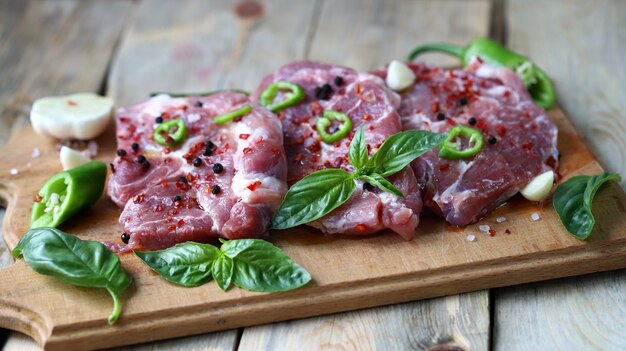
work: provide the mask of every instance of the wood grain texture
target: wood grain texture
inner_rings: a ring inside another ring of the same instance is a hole
[[[619,1],[601,1],[592,3],[581,1],[554,1],[546,2],[509,0],[506,7],[506,18],[508,25],[509,45],[535,59],[554,79],[560,101],[591,147],[609,169],[620,173],[626,180],[626,143],[623,136],[626,131],[626,93],[622,87],[626,74],[622,59],[626,53],[626,30],[623,25],[626,20],[626,3]],[[626,270],[494,290],[494,347],[499,350],[626,350],[626,323]],[[541,11],[534,10],[541,5]]]
[[[626,188],[626,103],[626,90],[623,85],[626,80],[626,66],[623,61],[626,51],[626,2],[618,0],[587,1],[583,0],[567,1],[509,0],[506,7],[508,43],[510,47],[531,57],[553,78],[560,102],[573,123],[585,138],[589,146],[608,170],[620,173],[622,177],[622,186]]]
[[[319,349],[372,350],[421,350],[441,344],[454,344],[470,350],[488,350],[490,326],[489,322],[488,289],[475,292],[348,313],[273,324],[244,329],[239,350],[315,350]],[[308,54],[308,58],[347,66],[363,70],[371,70],[384,64],[393,59],[401,59],[415,46],[432,41],[464,43],[478,36],[487,35],[489,29],[490,3],[486,1],[419,1],[346,0],[323,2]],[[428,62],[448,66],[457,64],[455,60],[441,55],[429,55],[425,57]]]
[[[261,350],[349,350],[419,350],[447,346],[452,349],[457,346],[461,350],[489,350],[489,303],[488,294],[478,293],[464,294],[339,314],[246,328],[244,330],[239,348],[240,351]]]
[[[109,92],[121,106],[147,99],[150,92],[160,91],[173,92],[203,92],[217,89],[240,88],[250,90],[255,88],[264,75],[303,55],[308,31],[316,1],[298,2],[286,0],[262,1],[262,11],[258,16],[244,17],[236,14],[237,1],[205,0],[170,1],[166,0],[146,0],[141,2],[135,20],[124,40],[109,77]]]

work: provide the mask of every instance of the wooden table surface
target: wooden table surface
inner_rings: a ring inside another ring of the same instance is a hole
[[[560,104],[606,169],[626,175],[626,64],[626,1],[518,0],[312,0],[299,2],[288,0],[257,0],[261,7],[220,0],[75,0],[45,1],[0,0],[0,145],[14,131],[27,124],[30,105],[37,97],[89,90],[114,97],[119,106],[143,100],[149,91],[203,91],[221,88],[253,89],[263,75],[290,61],[306,58],[370,70],[394,58],[402,58],[412,47],[424,42],[445,41],[463,44],[478,36],[490,36],[533,58],[554,79]],[[121,348],[127,350],[410,350],[626,350],[626,269],[605,273],[495,289],[351,312],[189,337]],[[0,331],[0,343],[5,351],[40,349],[30,338],[10,331]],[[432,63],[452,66],[456,61],[434,54],[425,58]],[[4,246],[0,250],[0,265],[7,266],[13,262]]]

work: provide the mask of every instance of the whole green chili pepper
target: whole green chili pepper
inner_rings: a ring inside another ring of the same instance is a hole
[[[154,140],[161,145],[168,147],[175,145],[183,141],[185,137],[186,131],[186,127],[183,118],[179,118],[177,119],[171,120],[160,124],[155,128],[153,136]]]
[[[455,126],[450,129],[446,138],[439,146],[439,155],[441,158],[455,160],[466,158],[475,155],[480,152],[483,146],[483,134],[477,129],[464,126]],[[457,149],[457,138],[462,136],[467,137],[469,145],[467,148],[461,150]]]
[[[98,161],[92,161],[82,165],[56,174],[49,178],[38,193],[38,201],[34,202],[31,211],[30,224],[31,228],[47,227],[56,227],[80,211],[92,205],[99,199],[103,192],[107,170],[106,164]]]
[[[292,106],[299,102],[305,98],[305,90],[299,85],[294,83],[283,81],[277,81],[268,86],[259,96],[259,101],[261,105],[273,112],[276,112],[288,107]],[[282,90],[290,91],[290,93],[286,94],[285,99],[275,103],[273,102],[279,91]]]
[[[333,143],[338,141],[347,136],[352,129],[352,123],[350,118],[346,114],[335,111],[330,110],[326,110],[323,115],[323,116],[316,119],[316,128],[321,137],[324,142],[329,143]],[[332,125],[331,119],[334,119],[340,122],[343,122],[334,133],[330,133],[326,130]]]
[[[515,72],[521,78],[529,92],[535,103],[543,108],[547,109],[553,106],[555,101],[555,93],[553,85],[547,74],[526,57],[511,51],[495,41],[485,38],[478,38],[465,47],[457,46],[452,44],[442,43],[425,44],[414,49],[407,57],[408,62],[414,60],[418,55],[429,52],[442,52],[457,57],[461,60],[463,67],[467,66],[473,57],[478,56],[484,62],[490,65],[495,66],[507,67]]]
[[[214,118],[213,121],[216,124],[224,124],[238,117],[240,117],[247,114],[252,111],[252,109],[251,105],[245,105],[240,108],[231,112],[219,115]]]

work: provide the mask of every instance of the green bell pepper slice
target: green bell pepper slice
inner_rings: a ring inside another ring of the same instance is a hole
[[[56,174],[49,178],[37,194],[42,200],[34,202],[31,211],[30,228],[49,227],[56,227],[58,226],[82,210],[94,204],[102,195],[104,188],[107,171],[107,167],[105,163],[97,161],[92,161],[82,165]]]
[[[219,115],[214,118],[213,121],[216,124],[224,124],[233,120],[237,118],[245,115],[251,112],[252,110],[252,106],[250,105],[244,105],[244,106],[231,112]]]
[[[186,128],[184,119],[180,118],[172,120],[159,124],[155,129],[153,135],[153,139],[159,144],[163,146],[169,147],[178,144],[184,140],[186,133]]]
[[[259,99],[260,104],[274,113],[296,104],[305,98],[305,90],[299,85],[294,83],[283,81],[278,81],[271,84],[260,94]],[[291,92],[286,94],[285,99],[274,103],[274,100],[280,90]]]
[[[465,47],[444,43],[435,43],[427,44],[417,47],[407,56],[407,60],[411,61],[421,54],[429,52],[442,52],[461,59],[463,67],[467,66],[473,57],[478,56],[484,62],[493,66],[506,67],[512,70],[521,78],[535,103],[546,110],[554,105],[556,98],[555,91],[552,82],[545,72],[526,57],[515,52],[511,51],[495,41],[485,38],[478,38]]]
[[[464,126],[455,126],[450,129],[446,138],[439,146],[439,156],[445,159],[458,160],[473,156],[480,152],[483,146],[483,134],[477,129]],[[456,139],[462,136],[468,138],[469,146],[466,148],[461,150],[457,149],[457,144]]]

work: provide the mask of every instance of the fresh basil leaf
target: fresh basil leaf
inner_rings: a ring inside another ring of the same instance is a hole
[[[372,185],[377,187],[382,190],[388,192],[397,196],[404,199],[404,194],[398,189],[390,182],[386,179],[378,174],[374,173],[373,174],[360,176],[360,178],[366,181]]]
[[[356,186],[353,177],[345,171],[338,169],[325,169],[311,173],[293,185],[288,191],[282,203],[273,218],[272,223],[273,228],[278,229],[284,229],[307,223],[322,217],[341,205],[351,196]]]
[[[211,279],[213,262],[221,255],[219,249],[212,245],[193,242],[187,242],[162,250],[156,251],[134,252],[139,258],[162,277],[167,280],[175,284],[189,287],[202,285]]]
[[[240,239],[236,240],[226,240],[222,241],[223,244],[220,249],[223,254],[229,258],[233,259],[242,251],[246,250],[250,245],[254,244],[254,240],[248,239]]]
[[[118,257],[99,242],[93,241],[84,241],[54,228],[41,227],[32,229],[24,235],[13,252],[14,256],[18,257],[22,255],[29,266],[35,271],[41,274],[52,276],[65,282],[79,286],[106,288],[114,300],[114,308],[108,319],[109,324],[115,323],[121,311],[119,296],[128,288],[132,281],[131,276],[126,273],[122,267]]]
[[[418,157],[432,149],[438,145],[445,139],[446,135],[419,130],[407,130],[393,135],[386,139],[382,145],[368,161],[366,167],[376,173],[384,177],[397,173]]]
[[[214,278],[218,286],[224,291],[226,291],[230,288],[234,271],[234,264],[233,260],[224,254],[220,254],[213,264],[213,270],[212,268]]]
[[[254,239],[244,239],[225,242],[221,249],[224,252],[237,253],[233,258],[234,268],[233,282],[237,286],[247,290],[263,292],[275,292],[291,290],[304,286],[311,280],[311,275],[302,267],[294,262],[278,248],[270,243],[262,240]]]
[[[606,172],[595,176],[575,176],[558,186],[553,197],[553,205],[562,223],[569,233],[581,240],[588,238],[592,231],[595,221],[591,210],[593,198],[601,185],[610,180],[620,181],[621,177],[615,173]]]
[[[355,168],[360,169],[367,163],[368,157],[368,151],[366,142],[364,136],[364,127],[362,124],[357,130],[350,144],[348,156],[350,162]]]

